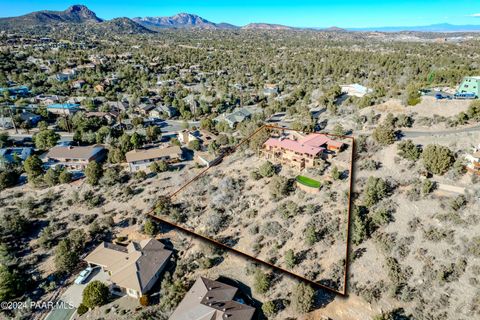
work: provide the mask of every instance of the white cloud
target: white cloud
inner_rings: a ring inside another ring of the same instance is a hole
[[[480,18],[480,13],[477,13],[469,15],[471,17],[476,17]]]

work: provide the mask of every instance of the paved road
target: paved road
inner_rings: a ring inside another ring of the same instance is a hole
[[[175,133],[184,129],[185,127],[185,121],[175,120],[168,120],[160,123],[159,126],[161,129],[163,134],[167,135]],[[19,134],[14,133],[14,130],[9,130],[9,135],[10,139],[15,141],[19,141],[25,138],[31,138],[36,131],[31,130],[30,134],[24,133],[17,133]],[[73,133],[61,132],[57,132],[61,135],[60,142],[65,142],[73,140]],[[201,123],[198,121],[189,121],[188,123],[190,127],[194,126],[199,127]],[[134,130],[128,130],[127,133],[132,133]]]

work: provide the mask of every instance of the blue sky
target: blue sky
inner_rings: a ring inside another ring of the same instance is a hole
[[[328,27],[332,26],[345,27],[415,26],[439,23],[464,24],[475,24],[480,25],[480,0],[399,0],[395,2],[384,0],[261,0],[150,0],[143,1],[109,0],[95,0],[73,1],[55,0],[33,1],[23,0],[17,1],[7,0],[0,0],[0,16],[16,16],[39,10],[62,10],[73,4],[84,4],[94,11],[100,18],[109,19],[116,17],[159,16],[167,16],[182,12],[194,13],[214,22],[226,22],[238,25],[243,25],[253,22],[276,23],[299,27]]]

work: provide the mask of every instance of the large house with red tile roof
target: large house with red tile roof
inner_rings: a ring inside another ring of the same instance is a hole
[[[300,170],[307,168],[312,168],[317,165],[319,159],[324,159],[333,154],[342,150],[344,143],[331,139],[328,135],[312,133],[306,136],[296,138],[290,137],[270,138],[263,144],[263,153],[265,158],[274,162],[279,162],[291,166]]]

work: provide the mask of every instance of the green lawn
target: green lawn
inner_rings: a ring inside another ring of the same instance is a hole
[[[297,176],[296,179],[296,181],[306,186],[313,188],[317,188],[317,189],[321,187],[321,183],[319,181],[303,176]]]

